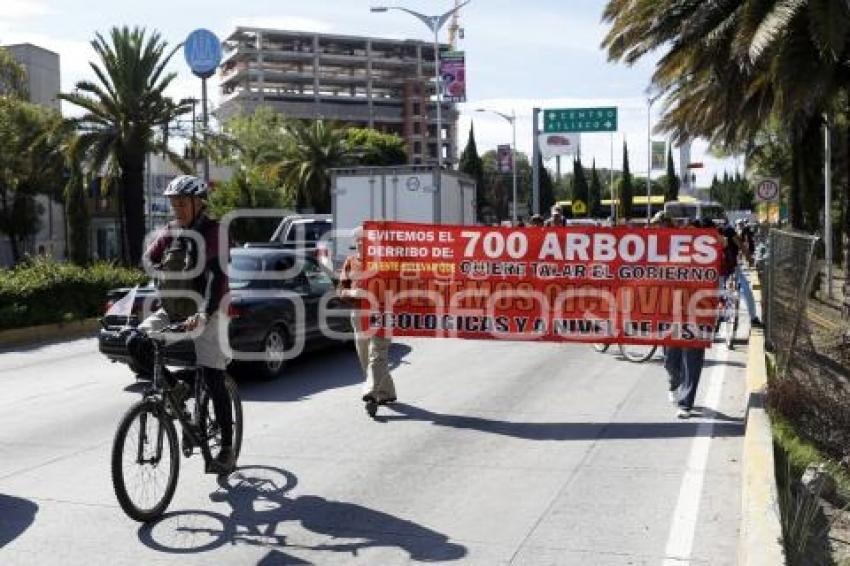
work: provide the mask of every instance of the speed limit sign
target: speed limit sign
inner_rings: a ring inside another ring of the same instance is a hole
[[[758,201],[765,202],[771,202],[776,201],[779,195],[780,183],[780,179],[776,178],[762,178],[757,181],[755,195]]]

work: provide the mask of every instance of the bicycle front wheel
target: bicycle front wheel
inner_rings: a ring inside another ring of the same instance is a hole
[[[629,361],[635,363],[641,363],[650,360],[654,355],[657,349],[656,345],[632,344],[620,344],[619,347],[621,354]]]
[[[173,423],[158,404],[150,400],[142,400],[130,407],[120,422],[114,438],[111,461],[112,483],[120,506],[129,517],[139,522],[149,522],[161,516],[173,498],[179,474],[179,452],[176,432]]]

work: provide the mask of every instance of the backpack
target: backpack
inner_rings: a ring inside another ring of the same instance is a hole
[[[177,237],[173,238],[164,252],[161,264],[161,271],[165,272],[163,276],[158,282],[158,291],[167,291],[166,295],[160,292],[160,302],[162,307],[166,312],[171,320],[183,320],[198,312],[199,306],[192,296],[197,291],[195,278],[171,277],[167,273],[182,273],[192,269],[197,258],[197,253],[192,254],[190,248],[196,244],[189,238]]]
[[[721,258],[721,276],[728,276],[733,274],[737,266],[739,251],[738,246],[733,239],[735,234],[734,230],[730,231],[724,230],[722,234],[726,241]]]

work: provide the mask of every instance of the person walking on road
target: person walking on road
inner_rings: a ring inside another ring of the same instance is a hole
[[[705,348],[690,348],[675,346],[665,347],[665,369],[668,375],[668,399],[677,405],[677,417],[681,419],[690,418],[696,397],[705,358]],[[697,219],[691,223],[691,227],[703,227],[707,225],[714,225],[709,221],[703,221]]]
[[[721,289],[725,289],[728,278],[734,275],[739,287],[741,296],[744,300],[751,320],[751,327],[757,328],[762,326],[762,321],[758,318],[754,297],[749,282],[740,265],[739,257],[742,253],[749,263],[752,257],[751,252],[733,227],[726,220],[719,228],[720,233],[723,237],[723,254],[721,266],[721,274],[720,285]]]
[[[397,401],[395,386],[389,370],[389,348],[391,340],[361,327],[360,317],[366,305],[365,290],[357,288],[362,278],[361,252],[363,236],[362,227],[354,229],[355,253],[347,257],[341,271],[339,283],[339,294],[352,309],[351,321],[355,336],[355,343],[359,362],[365,378],[362,394],[362,398],[370,415],[374,416],[378,406]]]

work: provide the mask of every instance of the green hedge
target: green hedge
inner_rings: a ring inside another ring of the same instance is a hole
[[[118,267],[108,263],[99,263],[84,267],[73,264],[37,259],[9,269],[0,269],[0,330],[83,319],[102,315],[107,291],[113,288],[143,284],[148,278],[141,270]]]

